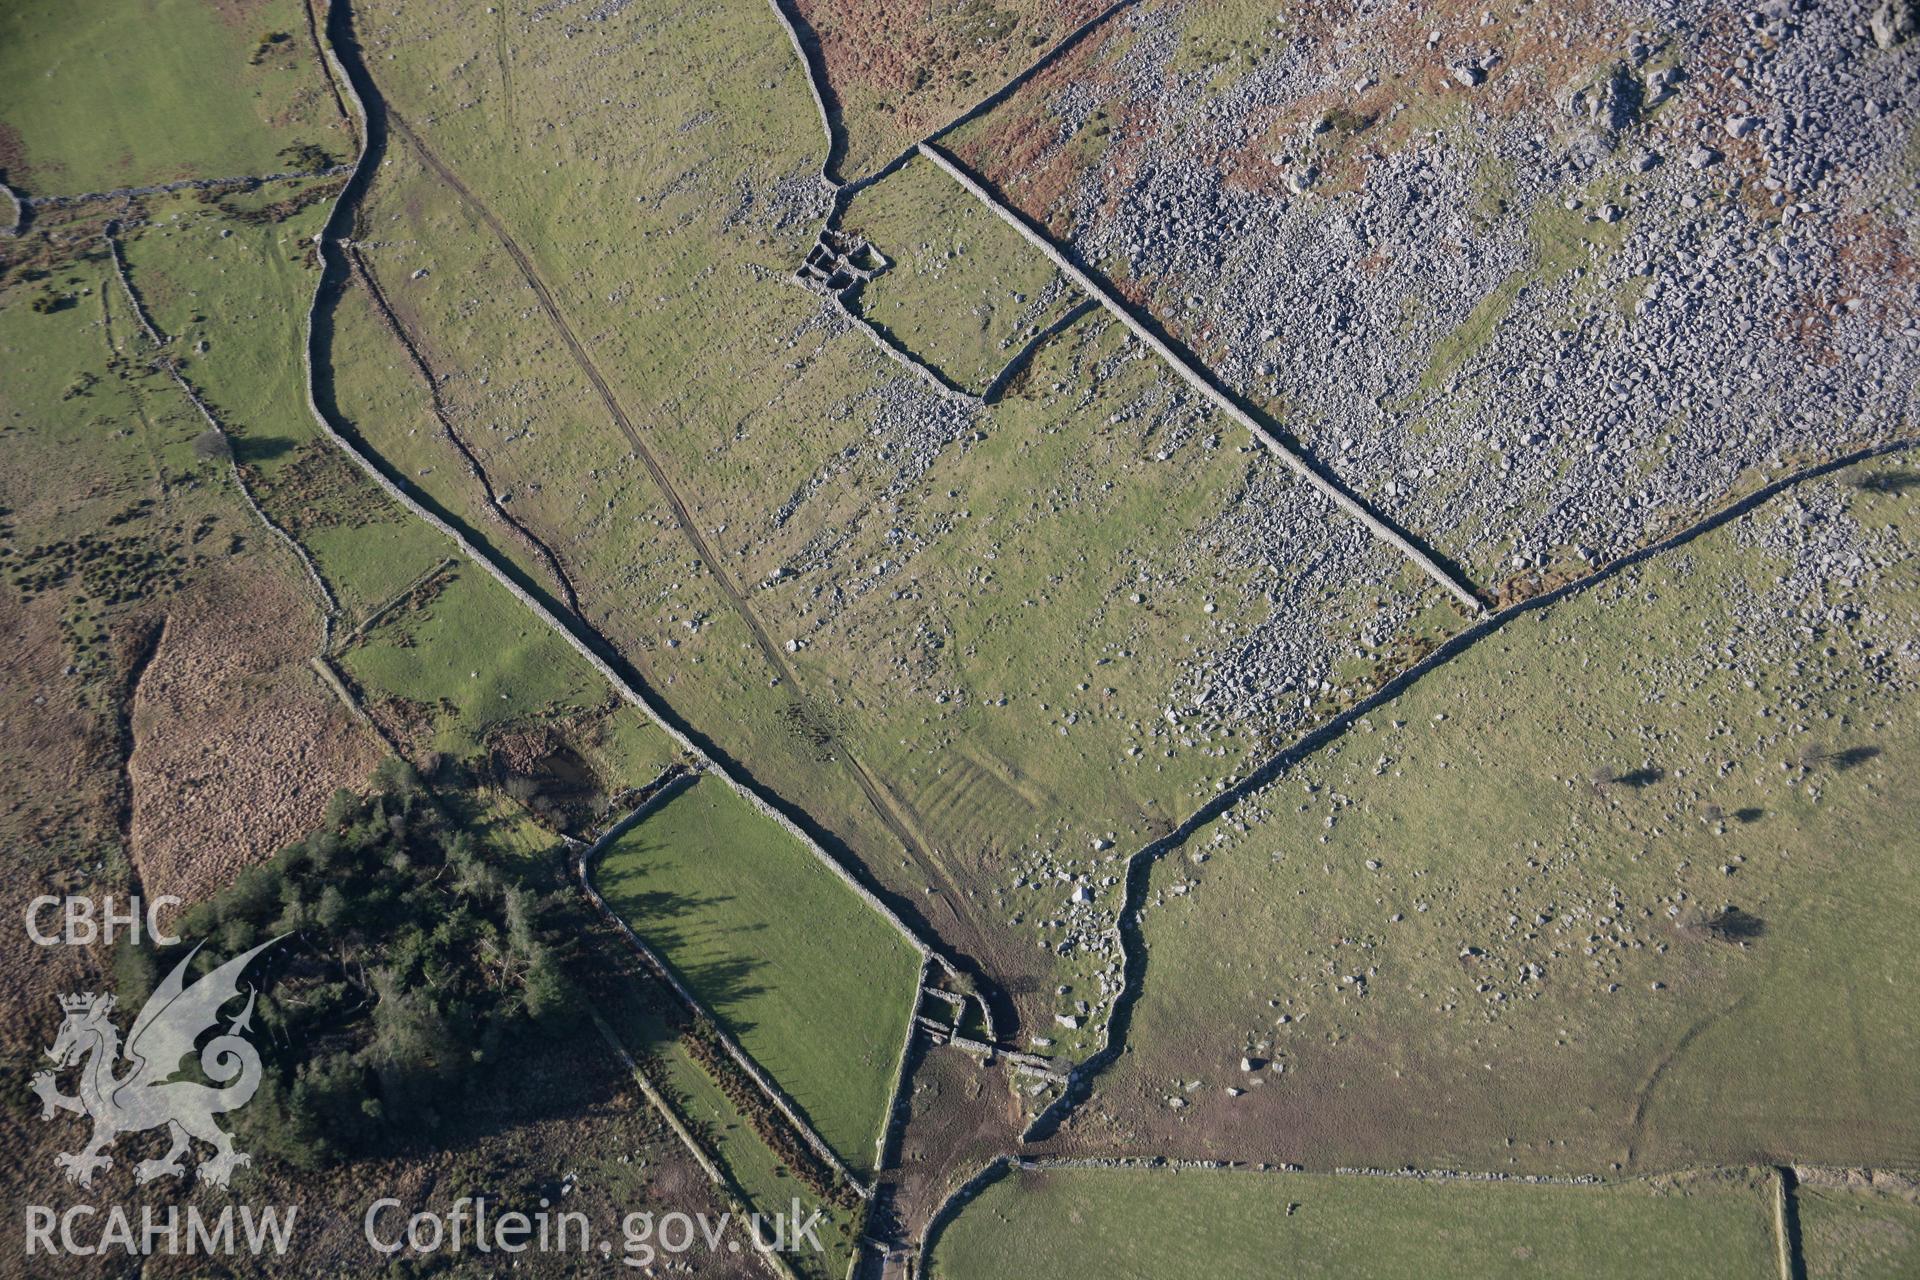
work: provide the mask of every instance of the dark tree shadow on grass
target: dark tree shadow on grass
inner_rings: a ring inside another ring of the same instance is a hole
[[[1877,758],[1882,754],[1882,748],[1870,745],[1863,745],[1834,752],[1825,757],[1825,762],[1830,764],[1839,771],[1846,771]]]
[[[254,464],[279,458],[293,452],[296,444],[289,438],[277,436],[256,436],[237,434],[233,439],[233,452],[235,460],[243,464]]]
[[[1920,471],[1906,470],[1893,470],[1879,473],[1859,481],[1857,487],[1862,490],[1873,493],[1897,496],[1920,487]]]
[[[754,957],[754,935],[765,931],[765,925],[737,925],[726,928],[728,957],[683,967],[675,957],[698,947],[717,926],[715,919],[733,899],[725,894],[694,895],[647,884],[644,865],[621,873],[602,867],[594,875],[596,887],[608,904],[667,965],[704,1006],[721,1019],[736,1038],[751,1032],[756,1025],[736,1013],[744,1002],[765,994],[767,988],[753,981],[751,976],[769,962]],[[643,858],[658,845],[623,848],[623,861],[637,854]]]

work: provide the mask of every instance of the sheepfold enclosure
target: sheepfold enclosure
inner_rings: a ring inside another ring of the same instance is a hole
[[[594,879],[599,892],[791,1098],[843,1160],[856,1169],[869,1168],[885,1117],[917,991],[920,957],[913,945],[796,838],[715,777],[705,776],[675,794],[610,845],[596,865]]]

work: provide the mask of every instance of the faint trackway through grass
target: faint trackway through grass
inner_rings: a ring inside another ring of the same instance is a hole
[[[784,826],[911,943],[956,979],[963,973],[991,997],[998,994],[980,966],[964,954],[938,948],[929,939],[937,937],[916,905],[881,885],[846,844],[798,807],[764,788],[745,767],[681,717],[645,683],[624,656],[580,614],[560,608],[519,567],[406,480],[341,422],[333,402],[330,364],[335,302],[353,273],[343,242],[385,147],[387,125],[395,124],[431,167],[486,220],[525,275],[527,282],[603,397],[608,410],[642,459],[652,465],[652,457],[565,321],[526,255],[505,229],[404,124],[391,115],[368,75],[354,35],[349,0],[331,0],[327,18],[329,64],[361,115],[361,152],[319,239],[324,269],[309,315],[306,354],[309,409],[326,434],[379,487],[458,546],[598,670],[624,699],[639,707],[674,740],[769,817]],[[656,470],[680,520],[701,553],[711,555],[687,512]]]
[[[332,385],[326,373],[335,304],[354,273],[343,238],[322,233],[323,272],[309,315],[305,365],[311,412],[325,433],[388,495],[445,535],[587,661],[627,700],[640,708],[703,769],[711,771],[770,820],[781,825],[908,941],[921,957],[950,967],[908,923],[792,819],[727,769],[721,757],[709,752],[642,687],[618,653],[577,616],[557,611],[523,575],[489,546],[486,550],[453,519],[427,505],[349,435],[320,406],[324,398],[331,406]],[[355,174],[334,204],[327,229],[352,221],[355,191],[363,191],[381,140],[377,120],[371,118]],[[330,12],[329,31],[336,47],[355,52],[343,0]],[[774,1107],[782,1107],[783,1099],[764,1074],[747,1062],[748,1071]],[[357,103],[362,101],[357,85],[349,79],[348,90]],[[344,60],[339,70],[351,75]]]
[[[637,429],[561,310],[527,253],[493,211],[440,159],[405,119],[387,106],[386,119],[420,159],[481,220],[513,260],[542,311],[583,375],[589,380],[606,411],[647,470],[682,533],[752,637],[756,646],[807,719],[809,731],[820,736],[834,758],[842,762],[880,821],[920,863],[936,872],[951,894],[961,893],[959,882],[891,789],[833,732],[830,719],[818,712],[781,649],[767,632],[718,553],[712,547],[664,468]],[[1011,1016],[1011,1004],[994,1001],[1001,1009],[987,1011],[988,1024],[1003,1023]],[[976,970],[975,979],[985,980],[986,975]]]
[[[1104,1047],[1075,1070],[1067,1092],[1027,1130],[1027,1139],[1049,1132],[1090,1093],[1091,1081],[1121,1048],[1146,958],[1138,933],[1138,917],[1150,863],[1237,802],[1273,783],[1290,765],[1347,732],[1359,717],[1400,695],[1415,681],[1521,615],[1582,592],[1662,552],[1677,547],[1752,510],[1795,485],[1867,459],[1920,446],[1920,439],[1904,439],[1868,448],[1792,473],[1685,529],[1603,567],[1585,577],[1488,616],[1443,644],[1424,660],[1387,682],[1371,696],[1283,751],[1129,859],[1124,900],[1116,927],[1124,957],[1122,990],[1107,1026]],[[728,582],[686,512],[551,299],[525,255],[490,213],[482,214],[522,270],[556,327],[605,401],[611,415],[658,480],[693,543],[723,582]],[[480,212],[484,209],[402,123],[400,127],[432,167]],[[747,610],[742,615],[764,647],[771,647]],[[775,670],[784,671],[786,664],[770,652]],[[344,18],[344,0],[334,10]],[[350,203],[344,195],[339,209]]]

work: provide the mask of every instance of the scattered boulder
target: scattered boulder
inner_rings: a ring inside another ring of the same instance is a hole
[[[1882,49],[1890,49],[1920,33],[1920,0],[1885,0],[1869,18],[1869,28],[1876,45]]]
[[[1645,103],[1645,88],[1624,61],[1615,64],[1601,79],[1574,92],[1569,103],[1570,112],[1576,116],[1584,114],[1593,123],[1610,130],[1623,130],[1639,119]]]

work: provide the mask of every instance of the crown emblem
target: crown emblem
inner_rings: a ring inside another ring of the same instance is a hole
[[[96,999],[95,994],[90,992],[64,995],[60,996],[60,1002],[64,1010],[70,1012],[84,1012],[91,1008]]]

